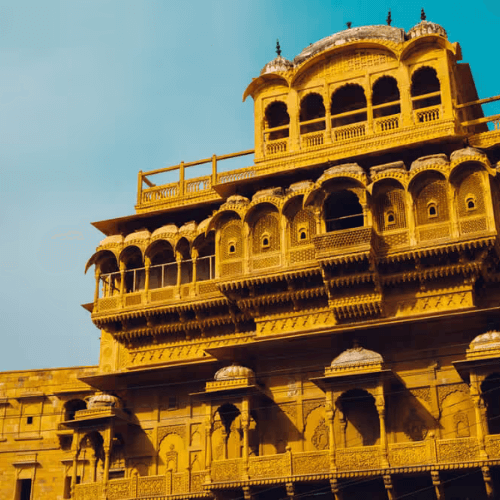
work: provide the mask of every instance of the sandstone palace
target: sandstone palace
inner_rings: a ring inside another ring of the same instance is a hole
[[[105,236],[86,265],[95,276],[95,296],[85,307],[102,336],[99,366],[0,373],[0,498],[7,500],[142,500],[455,499],[494,499],[500,492],[500,115],[485,117],[482,106],[500,97],[480,98],[458,43],[449,41],[444,28],[424,19],[409,31],[387,25],[350,28],[307,46],[292,62],[277,54],[249,84],[242,97],[254,99],[255,149],[139,173],[135,214],[94,224]],[[248,156],[249,167],[228,171],[229,159]],[[193,178],[193,166],[207,174]]]

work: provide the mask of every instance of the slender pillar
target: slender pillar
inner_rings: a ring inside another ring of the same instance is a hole
[[[366,135],[370,135],[376,133],[375,128],[373,116],[371,93],[369,93],[367,97],[367,126]]]
[[[325,143],[327,144],[331,144],[332,142],[332,137],[331,116],[331,112],[329,99],[327,98],[325,101],[325,112],[326,110],[325,117]]]
[[[334,478],[335,479],[330,479],[331,490],[335,500],[343,500],[343,495],[341,490],[340,487],[338,479]]]
[[[477,439],[479,444],[480,458],[483,459],[488,459],[485,448],[485,425],[483,409],[484,403],[480,394],[480,385],[476,373],[473,371],[470,375],[470,391],[474,406],[477,432]]]
[[[228,456],[227,442],[228,440],[229,435],[224,426],[223,424],[222,429],[223,451],[223,460],[227,460]]]
[[[96,282],[94,296],[94,304],[96,304],[99,298],[99,291],[100,279],[101,273],[100,275],[100,271],[96,266],[95,272],[95,276]]]
[[[432,482],[435,489],[435,492],[437,500],[445,500],[444,488],[440,480],[439,471],[431,471]]]
[[[176,252],[177,272],[177,295],[180,296],[180,292],[182,273],[182,256],[180,252]]]
[[[109,445],[103,445],[105,457],[104,466],[104,474],[103,481],[105,485],[108,483],[109,477],[110,460],[110,456],[111,446]]]
[[[387,494],[388,500],[395,500],[396,498],[394,491],[394,489],[391,476],[387,474],[383,476],[384,484]]]
[[[146,294],[148,293],[150,285],[150,272],[151,260],[149,257],[145,257],[145,290]]]
[[[96,482],[97,468],[97,458],[94,453],[93,457],[90,459],[91,471],[91,476],[92,482]]]
[[[335,411],[331,404],[327,404],[326,409],[326,416],[328,421],[329,431],[329,446],[330,466],[330,470],[336,470],[335,453],[335,444],[334,423]],[[330,398],[331,396],[330,392],[329,394]]]
[[[494,483],[493,482],[490,473],[490,468],[487,466],[485,466],[481,468],[485,485],[486,492],[487,496],[487,498],[492,500],[496,498],[495,495]]]
[[[207,470],[209,470],[211,466],[212,458],[212,429],[210,416],[207,416],[205,423],[206,443],[205,465]]]
[[[120,262],[120,297],[122,301],[125,289],[125,273],[126,267],[125,262]]]
[[[77,478],[77,466],[78,450],[76,450],[73,459],[71,487],[71,497],[74,498],[75,494],[75,489]]]
[[[385,420],[385,401],[383,396],[377,396],[376,400],[376,404],[377,410],[379,416],[380,430],[380,443],[382,454],[382,467],[390,467],[387,458],[387,438]]]
[[[195,283],[197,282],[197,261],[199,254],[197,249],[193,248],[191,253],[192,261],[192,282]]]

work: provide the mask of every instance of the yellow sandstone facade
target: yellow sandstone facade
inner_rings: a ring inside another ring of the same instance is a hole
[[[139,174],[136,215],[94,223],[106,236],[86,266],[96,272],[95,300],[86,306],[102,334],[99,367],[0,374],[1,497],[15,500],[69,498],[80,500],[191,499],[398,498],[419,492],[411,498],[494,498],[500,490],[500,250],[498,232],[500,225],[500,115],[484,117],[481,105],[500,98],[479,99],[468,64],[462,63],[460,45],[450,42],[443,27],[424,20],[408,32],[388,25],[351,28],[310,45],[291,62],[278,55],[250,84],[243,95],[254,99],[255,149]],[[254,165],[237,170],[220,171],[220,161],[254,153]],[[180,177],[174,183],[155,185],[155,175],[174,172]],[[185,174],[189,167],[207,164],[207,175],[193,179]]]

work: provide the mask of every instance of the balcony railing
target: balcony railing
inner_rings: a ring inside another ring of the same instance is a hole
[[[480,443],[476,437],[449,439],[428,439],[419,441],[392,443],[385,450],[381,445],[328,449],[320,451],[296,452],[289,451],[280,454],[249,457],[247,461],[242,458],[212,461],[210,470],[193,472],[188,470],[177,472],[169,471],[164,475],[139,477],[111,480],[105,485],[101,483],[76,484],[74,500],[92,500],[96,498],[110,500],[166,499],[172,495],[183,495],[206,492],[207,496],[211,495],[210,490],[219,488],[219,483],[226,483],[259,480],[271,480],[337,472],[368,471],[396,469],[401,473],[403,466],[409,473],[422,467],[444,464],[448,467],[460,464],[460,468],[469,466],[476,468],[478,459],[497,461],[500,457],[500,435],[486,435],[485,440],[486,457],[480,458]]]

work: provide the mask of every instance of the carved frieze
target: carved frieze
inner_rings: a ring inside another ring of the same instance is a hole
[[[309,452],[293,454],[293,474],[295,475],[319,473],[329,471],[329,456],[327,451],[322,451],[320,452]]]
[[[438,386],[438,396],[440,407],[441,407],[445,398],[449,395],[454,392],[461,392],[467,395],[470,395],[468,386],[464,383],[459,383],[455,384],[442,385]]]
[[[320,310],[312,313],[302,314],[295,314],[285,317],[256,319],[256,329],[258,335],[273,335],[288,332],[293,332],[302,329],[306,329],[330,325],[334,325],[336,322],[334,314],[331,310]]]
[[[159,427],[157,432],[157,436],[158,436],[157,440],[158,446],[165,437],[170,434],[176,434],[184,440],[186,436],[186,426],[182,424],[178,425],[172,425]]]
[[[477,439],[473,438],[460,438],[462,439],[446,440],[442,440],[438,441],[438,456],[439,462],[466,462],[476,460],[478,457],[479,448]]]
[[[314,400],[308,400],[303,402],[303,414],[304,422],[307,422],[307,418],[308,418],[311,412],[317,408],[326,406],[325,405],[325,403],[324,399],[318,399]]]
[[[149,477],[139,477],[137,487],[137,493],[139,497],[145,497],[157,495],[166,495],[166,481],[165,476],[151,476]]]
[[[320,451],[329,448],[329,431],[328,427],[325,422],[325,419],[320,419],[320,420],[314,431],[311,441],[315,448]]]

